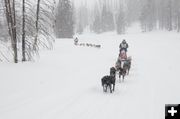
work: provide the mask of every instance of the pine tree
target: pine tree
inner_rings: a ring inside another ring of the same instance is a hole
[[[76,32],[80,34],[82,34],[84,30],[88,25],[88,21],[89,23],[88,18],[88,9],[86,5],[85,3],[85,5],[81,5],[79,9],[78,8],[77,17],[77,26],[76,24],[77,29]]]
[[[128,26],[132,24],[130,23],[137,22],[139,19],[140,12],[138,12],[142,9],[141,8],[142,1],[138,0],[126,0],[126,5],[127,7],[125,13],[126,11],[126,15],[127,21],[126,21]]]
[[[120,34],[124,34],[125,32],[126,23],[125,20],[125,14],[121,6],[120,9],[121,10],[119,10],[116,22],[117,28],[117,33]]]
[[[180,1],[178,0],[176,0],[175,5],[177,5],[176,9],[176,13],[177,17],[176,16],[177,20],[177,31],[180,32]]]
[[[179,7],[178,14],[178,20],[177,18],[178,26],[177,31],[180,32],[180,9]]]
[[[141,12],[140,17],[141,28],[143,32],[146,32],[147,30],[147,21],[148,17],[147,12],[147,7],[144,5],[142,8]]]
[[[94,18],[91,26],[91,30],[96,33],[102,33],[102,23],[101,18],[102,20],[101,16],[101,12],[100,7],[98,3],[96,3],[94,9],[94,14],[93,12]]]
[[[155,11],[156,9],[154,1],[155,2],[154,0],[147,0],[143,6],[141,10],[140,20],[142,29],[144,32],[149,31],[151,31],[156,28],[156,21],[157,23],[156,18],[155,12],[157,11]]]
[[[100,15],[97,15],[96,14],[95,19],[92,26],[92,30],[96,33],[101,33],[102,31],[101,24],[102,26],[101,22],[101,18]]]
[[[59,2],[56,15],[56,19],[55,32],[57,37],[60,38],[72,38],[74,34],[74,29],[73,14],[73,10],[72,5],[70,1],[71,0],[59,0]]]
[[[172,29],[172,0],[168,0],[167,9],[167,30],[172,31],[173,27]]]
[[[84,30],[83,26],[82,25],[80,20],[77,27],[77,31],[75,31],[79,34],[82,34]]]
[[[114,24],[113,14],[110,10],[110,9],[107,8],[106,4],[103,5],[102,13],[102,17],[101,15],[102,19],[102,32],[113,31],[115,27]]]
[[[159,5],[158,10],[158,17],[159,27],[162,31],[164,29],[165,25],[165,13],[164,15],[165,11],[165,4],[164,0],[160,0],[159,2],[158,0],[158,7]],[[159,6],[160,5],[162,6]]]

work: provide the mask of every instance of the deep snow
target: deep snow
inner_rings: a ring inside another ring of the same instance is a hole
[[[128,33],[124,35],[117,35],[114,33],[106,33],[99,35],[88,33],[78,36],[80,42],[85,43],[101,44],[101,49],[79,46],[75,46],[73,43],[73,39],[56,39],[54,51],[43,51],[41,57],[38,61],[34,62],[14,64],[12,63],[0,63],[0,70],[1,74],[0,85],[0,119],[107,119],[111,118],[116,119],[164,119],[165,104],[172,103],[180,103],[180,94],[178,94],[180,87],[180,75],[179,71],[180,63],[180,36],[178,33],[161,31],[156,31],[149,33],[141,33],[137,30],[132,28],[128,30]],[[128,55],[132,55],[132,68],[129,76],[125,77],[125,83],[119,83],[117,79],[115,91],[113,94],[107,93],[103,93],[100,80],[103,76],[109,74],[110,67],[115,65],[119,50],[118,47],[123,38],[125,38],[129,44]]]

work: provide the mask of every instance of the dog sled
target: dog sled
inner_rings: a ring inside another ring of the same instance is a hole
[[[124,81],[125,74],[126,75],[130,74],[129,73],[129,71],[131,67],[131,60],[132,60],[131,56],[124,58],[123,58],[119,56],[117,61],[115,65],[116,71],[117,71],[119,75],[119,79],[121,83],[121,76],[123,81]]]
[[[119,60],[122,61],[127,59],[127,55],[125,50],[122,50],[119,54]]]
[[[117,59],[115,66],[116,70],[117,70],[124,67],[124,65],[131,63],[132,57],[130,56],[126,58],[124,58],[118,57],[118,61]]]
[[[126,50],[121,50],[118,57],[117,61],[115,65],[116,69],[119,70],[119,69],[124,67],[123,66],[124,63],[127,59],[127,55],[125,51]]]

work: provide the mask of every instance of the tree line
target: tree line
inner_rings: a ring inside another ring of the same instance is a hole
[[[167,30],[170,31],[175,30],[179,32],[180,30],[180,1],[178,0],[145,0],[145,1],[142,5],[140,17],[141,26],[143,31],[145,32],[147,31],[151,31],[155,29]]]
[[[125,17],[124,8],[122,7],[116,8],[114,11],[111,5],[109,5],[108,0],[99,0],[99,1],[95,3],[94,8],[93,10],[89,9],[86,3],[80,5],[80,7],[76,8],[74,6],[73,2],[72,2],[69,0],[59,0],[58,6],[57,6],[56,22],[55,33],[58,38],[64,38],[64,37],[68,38],[72,38],[75,33],[77,33],[81,34],[87,29],[95,33],[101,33],[110,31],[114,31],[116,28],[118,34],[122,34],[125,33],[125,26],[126,28]]]
[[[82,10],[87,8],[86,4],[81,6],[78,10],[82,12],[80,13],[86,15],[79,15],[76,20],[80,21],[87,20],[88,25],[84,25],[80,23],[82,22],[77,22],[77,28],[78,33],[82,33],[84,29],[88,26],[89,26],[91,31],[97,33],[101,33],[109,31],[115,31],[119,34],[123,34],[127,31],[126,30],[131,24],[136,22],[140,23],[142,31],[142,32],[146,32],[159,29],[160,30],[166,30],[170,31],[174,30],[178,32],[180,32],[180,1],[178,0],[124,0],[126,1],[120,0],[97,0],[94,6],[93,10]]]

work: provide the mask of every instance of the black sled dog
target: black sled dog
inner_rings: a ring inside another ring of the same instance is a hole
[[[102,85],[104,93],[105,92],[107,92],[107,88],[109,87],[110,91],[111,94],[115,89],[115,80],[116,82],[115,74],[116,72],[113,67],[112,69],[111,67],[110,71],[110,75],[104,76],[101,80]]]

